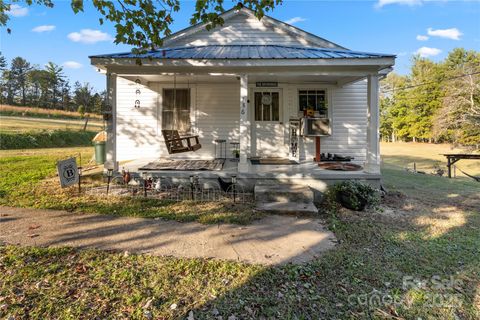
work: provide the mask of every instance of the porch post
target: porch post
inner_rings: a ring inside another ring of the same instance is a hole
[[[368,107],[367,136],[367,150],[365,170],[370,173],[380,173],[380,154],[379,131],[379,80],[378,75],[370,75],[366,78],[368,79],[367,92]]]
[[[240,109],[239,132],[240,136],[239,140],[240,146],[240,157],[238,167],[238,172],[248,172],[248,164],[247,155],[249,147],[249,140],[248,138],[250,134],[250,126],[248,114],[248,75],[242,74],[240,77]]]
[[[117,75],[113,73],[108,73],[107,71],[106,77],[107,99],[107,103],[109,107],[110,111],[109,118],[106,122],[107,141],[106,142],[106,161],[104,167],[110,169],[118,170],[118,163],[116,159],[116,93]]]

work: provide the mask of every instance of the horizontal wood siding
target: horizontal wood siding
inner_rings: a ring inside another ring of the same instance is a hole
[[[230,142],[239,140],[239,84],[215,82],[210,83],[188,84],[191,91],[191,117],[193,133],[199,135],[202,148],[196,152],[190,152],[173,155],[168,155],[161,132],[162,89],[172,87],[168,84],[152,83],[141,87],[141,109],[134,109],[136,83],[118,76],[117,87],[117,156],[119,161],[141,158],[157,158],[161,157],[208,159],[214,157],[214,139],[226,139],[227,158],[232,157]],[[355,162],[362,164],[366,159],[367,95],[366,81],[361,81],[341,88],[318,85],[318,89],[326,88],[328,92],[330,115],[332,122],[332,136],[321,138],[321,151],[355,157]],[[298,90],[306,87],[299,83],[282,83],[278,85],[282,90],[283,108],[282,119],[285,125],[284,149],[288,150],[289,139],[287,126],[289,118],[298,118]],[[314,138],[302,138],[299,147],[300,159],[310,159],[314,157]],[[178,89],[186,86],[178,83]],[[309,83],[308,88],[317,87]],[[254,89],[250,85],[249,90]]]
[[[211,84],[199,84],[197,87],[197,94],[196,101],[197,105],[196,120],[196,128],[202,143],[202,149],[196,152],[203,157],[212,157],[214,154],[214,140],[219,139],[227,139],[226,146],[227,150],[226,154],[228,158],[232,157],[230,142],[235,141],[239,142],[239,123],[240,109],[239,105],[240,95],[239,83],[224,84],[220,83],[213,83]]]
[[[158,130],[158,119],[157,115],[158,109],[157,99],[158,95],[155,84],[149,84],[149,86],[139,85],[132,81],[118,76],[117,81],[116,103],[117,131],[117,144],[116,142],[117,161],[121,161],[149,157],[158,157],[160,150],[160,136]],[[136,91],[138,87],[141,93],[139,97],[140,103],[140,108],[135,109]]]
[[[351,156],[355,158],[354,162],[361,164],[366,160],[366,146],[367,142],[366,138],[367,118],[367,86],[366,81],[360,81],[342,88],[332,87],[327,87],[330,112],[329,116],[331,120],[332,131],[332,135],[328,137],[321,137],[321,152],[328,153],[334,153],[346,156]],[[293,118],[298,117],[298,90],[306,88],[299,84],[291,84],[287,86],[286,102],[289,107],[290,116]],[[315,155],[315,139],[310,137],[305,137],[300,140],[299,153],[301,159],[312,159]],[[319,85],[319,89],[325,88],[325,86]],[[312,88],[311,83],[308,87]]]
[[[226,21],[224,25],[209,31],[205,30],[200,31],[191,35],[168,44],[169,47],[210,45],[215,44],[221,45],[236,44],[265,44],[288,45],[314,45],[301,37],[292,34],[278,28],[268,26],[254,17],[251,17],[241,13]]]

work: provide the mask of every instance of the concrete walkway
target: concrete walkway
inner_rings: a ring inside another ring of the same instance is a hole
[[[248,226],[228,225],[204,225],[197,223],[186,223],[149,219],[73,213],[63,211],[41,210],[18,208],[0,207],[0,243],[40,246],[67,246],[117,250],[139,253],[147,253],[164,256],[214,258],[272,265],[290,262],[299,263],[308,261],[334,247],[335,241],[334,235],[325,229],[319,220],[310,218],[297,218],[289,216],[269,216]]]

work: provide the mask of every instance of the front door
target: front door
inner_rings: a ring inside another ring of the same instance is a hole
[[[253,154],[259,157],[282,157],[286,156],[284,138],[284,127],[282,121],[281,91],[278,89],[273,90],[263,89],[256,89],[253,93],[253,121],[254,125],[252,127],[252,154]]]

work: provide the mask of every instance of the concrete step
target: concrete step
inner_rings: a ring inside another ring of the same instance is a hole
[[[301,185],[295,184],[255,184],[254,191],[255,199],[257,203],[268,203],[272,202],[289,203],[313,203],[314,197],[314,193],[309,187]]]
[[[308,203],[286,202],[257,202],[256,210],[281,214],[314,214],[318,213],[318,209],[316,207],[312,202]]]

